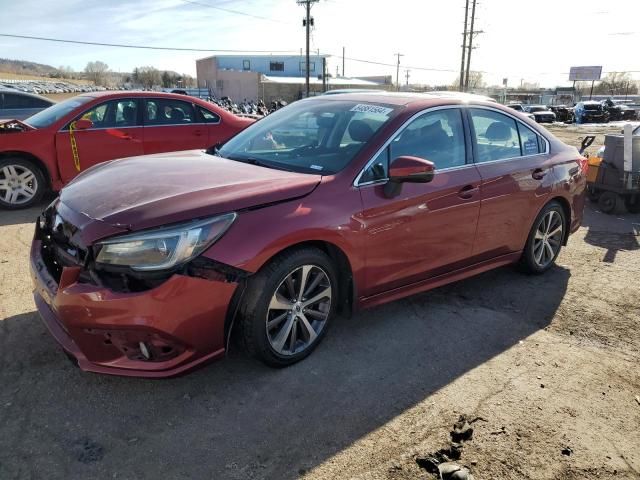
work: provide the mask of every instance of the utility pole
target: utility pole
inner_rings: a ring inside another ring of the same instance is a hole
[[[474,27],[475,16],[476,6],[477,0],[473,0],[470,29],[469,34],[469,39],[467,55],[467,62],[465,76],[465,91],[468,91],[469,87],[470,64],[471,60],[471,55],[473,48],[472,43],[473,45]]]
[[[399,79],[400,61],[400,57],[404,56],[404,55],[400,53],[397,53],[393,55],[396,55],[397,57],[397,70],[396,79],[397,91],[401,90],[400,89]]]
[[[322,73],[323,89],[323,93],[327,91],[327,74],[326,57],[322,57]]]
[[[466,0],[465,11],[465,16],[463,36],[462,52],[461,61],[460,72],[459,91],[464,91],[464,86],[465,64],[466,43],[467,35],[467,30],[469,7],[469,0]]]
[[[411,70],[407,70],[409,69],[405,70],[406,83],[407,91],[409,86],[410,71]]]
[[[345,77],[345,47],[343,47],[342,50],[342,77]]]
[[[313,20],[310,14],[312,5],[320,0],[297,0],[297,4],[305,6],[306,14],[305,18],[303,21],[303,26],[306,27],[306,92],[306,96],[309,97],[310,95],[310,83],[309,79],[310,73],[310,58],[309,54],[310,44],[310,29],[313,23]]]

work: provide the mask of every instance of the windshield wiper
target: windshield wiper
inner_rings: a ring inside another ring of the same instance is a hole
[[[291,172],[293,171],[279,165],[275,165],[272,163],[268,163],[264,161],[254,157],[242,157],[234,156],[222,157],[218,152],[217,154],[219,157],[231,160],[249,164],[266,168],[281,170]]]

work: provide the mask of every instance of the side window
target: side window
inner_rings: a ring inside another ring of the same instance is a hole
[[[144,121],[145,125],[175,125],[195,123],[195,111],[192,104],[183,101],[171,99],[157,99],[153,98],[146,101],[146,107],[144,110]]]
[[[494,111],[479,109],[470,109],[472,123],[475,134],[477,161],[481,163],[497,160],[513,158],[521,156],[520,141],[517,126],[515,119]]]
[[[108,128],[107,111],[108,103],[104,103],[94,107],[83,114],[81,118],[90,120],[93,124],[93,128]]]
[[[8,93],[4,93],[4,108],[7,109],[37,108],[46,108],[50,106],[46,101],[36,98],[31,97],[24,95],[19,95]]]
[[[523,155],[534,155],[542,152],[541,147],[542,142],[537,134],[532,130],[528,127],[518,122],[518,128],[520,136],[521,147]]]
[[[115,127],[124,127],[135,126],[137,123],[137,101],[128,99],[126,100],[114,101],[112,104],[114,108],[115,120]]]
[[[220,117],[216,114],[202,107],[199,106],[197,107],[199,111],[201,116],[205,123],[219,123],[220,121]]]
[[[465,139],[461,113],[460,109],[446,109],[423,114],[411,122],[391,143],[390,161],[400,156],[414,156],[426,159],[435,163],[437,169],[442,169],[465,165]]]

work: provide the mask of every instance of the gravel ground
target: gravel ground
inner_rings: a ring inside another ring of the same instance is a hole
[[[108,377],[81,372],[66,359],[35,314],[28,274],[28,249],[38,209],[16,212],[0,211],[0,479],[319,479],[406,479],[433,478],[415,460],[450,445],[449,432],[461,413],[475,419],[473,438],[464,443],[460,463],[468,466],[477,479],[640,479],[640,303],[640,215],[606,216],[589,207],[582,227],[559,256],[558,265],[542,277],[525,276],[508,267],[337,321],[321,346],[304,362],[283,370],[268,369],[234,349],[227,358],[182,378],[160,381]],[[582,131],[573,127],[550,127],[566,140],[575,144]]]

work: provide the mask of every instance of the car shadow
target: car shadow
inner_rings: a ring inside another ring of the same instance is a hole
[[[593,204],[587,204],[584,214],[582,225],[588,229],[584,240],[591,245],[607,249],[601,261],[608,263],[613,263],[619,251],[631,251],[640,249],[640,214],[632,214],[628,213],[616,215],[610,215],[602,213]]]
[[[52,202],[55,197],[55,194],[51,193],[45,195],[41,201],[36,205],[32,207],[24,209],[12,210],[2,209],[0,206],[0,227],[19,224],[34,223],[42,211]]]
[[[549,324],[566,291],[571,272],[558,265],[542,276],[526,276],[507,266],[470,279],[337,320],[318,349],[307,360],[286,369],[269,369],[234,348],[226,359],[180,378],[160,381],[113,377],[84,373],[68,362],[33,311],[0,321],[0,445],[0,478],[21,478],[29,472],[49,472],[47,478],[267,478],[292,479],[323,462],[472,369],[478,367]]]

